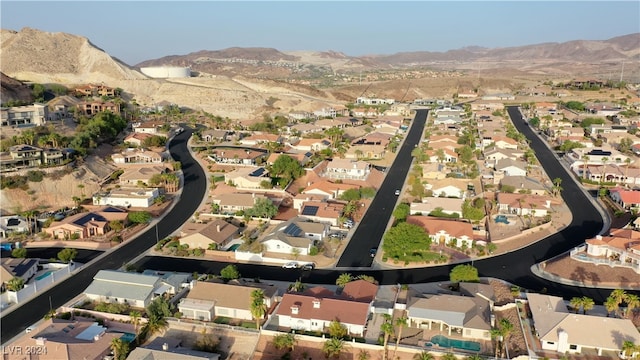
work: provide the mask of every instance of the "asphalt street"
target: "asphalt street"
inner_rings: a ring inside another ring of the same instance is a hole
[[[35,297],[17,309],[5,315],[0,319],[1,339],[5,341],[12,338],[24,330],[30,325],[42,319],[50,309],[50,302],[53,308],[60,307],[83,291],[91,282],[95,274],[102,269],[115,269],[119,268],[156,244],[157,239],[155,226],[135,239],[124,244],[120,247],[94,263],[86,266],[73,276]],[[187,146],[187,141],[191,134],[191,130],[187,128],[183,132],[175,137],[170,144],[170,151],[174,159],[181,162],[185,184],[181,198],[156,228],[160,239],[169,235],[179,228],[198,208],[205,194],[206,188],[206,180],[204,172],[200,165],[190,155]]]

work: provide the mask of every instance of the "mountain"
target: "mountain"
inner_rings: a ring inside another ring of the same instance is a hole
[[[119,61],[89,42],[88,38],[64,33],[51,33],[24,27],[21,31],[1,30],[0,34],[2,39],[0,61],[4,73],[14,78],[40,82],[62,82],[73,83],[102,82],[109,79],[126,80],[147,78],[145,76]]]
[[[0,72],[0,83],[1,87],[0,96],[0,102],[4,104],[5,103],[15,101],[31,102],[35,99],[33,98],[32,91],[29,86]]]

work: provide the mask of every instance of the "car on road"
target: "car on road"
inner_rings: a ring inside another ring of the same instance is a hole
[[[378,248],[375,247],[370,249],[370,257],[374,258],[376,256]]]
[[[312,262],[313,263],[306,263],[301,266],[301,269],[304,270],[311,270],[315,269],[316,265],[316,264]]]
[[[398,189],[395,190],[395,195],[398,196],[400,195],[400,190]]]
[[[282,266],[282,268],[289,269],[297,269],[298,267],[298,263],[296,262],[288,262]]]

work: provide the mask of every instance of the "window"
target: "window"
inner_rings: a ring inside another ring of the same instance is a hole
[[[576,347],[578,346],[573,344],[569,346],[569,349],[572,350],[577,350],[578,347]]]

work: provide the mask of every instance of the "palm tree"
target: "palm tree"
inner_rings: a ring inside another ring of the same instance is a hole
[[[163,332],[169,326],[167,321],[163,316],[159,316],[155,314],[150,314],[147,322],[145,326],[146,330],[145,333],[149,335],[158,332]]]
[[[595,304],[593,299],[589,298],[590,297],[583,296],[581,300],[582,310],[583,308],[583,314],[586,314],[586,312],[594,308]]]
[[[413,359],[416,360],[433,360],[435,359],[434,355],[426,351],[422,351],[422,352],[414,354]]]
[[[358,360],[368,360],[372,357],[371,356],[367,350],[361,349],[358,354],[357,357]]]
[[[327,358],[330,357],[339,358],[340,354],[345,347],[345,343],[342,339],[334,338],[329,338],[323,345],[322,350]]]
[[[343,211],[343,215],[346,217],[351,217],[357,211],[358,205],[357,201],[349,201],[344,207]]]
[[[307,287],[301,281],[299,278],[295,283],[289,285],[289,290],[295,292],[302,292]]]
[[[384,334],[384,340],[383,345],[384,349],[383,356],[383,360],[387,360],[387,351],[388,341],[392,333],[393,334],[394,333],[394,329],[393,325],[391,321],[391,316],[387,314],[382,314],[385,315],[385,321],[382,325],[381,323],[380,329]]]
[[[128,343],[124,341],[120,338],[113,338],[110,344],[111,350],[113,351],[115,360],[122,360],[126,359],[127,354],[128,350]]]
[[[583,164],[583,172],[582,176],[584,180],[585,179],[587,178],[586,173],[587,175],[587,165],[589,160],[589,156],[585,154],[585,155],[582,156]]]
[[[296,343],[297,343],[297,339],[296,339],[294,334],[288,333],[286,334],[282,334],[276,335],[273,339],[273,344],[276,349],[281,350],[285,349],[289,352],[293,351]]]
[[[609,158],[607,157],[602,157],[601,160],[602,166],[601,177],[600,181],[602,184],[605,180],[605,178],[606,166],[609,160]]]
[[[341,288],[342,288],[348,283],[352,281],[353,279],[352,275],[349,273],[343,273],[341,274],[340,274],[336,281],[336,285]]]
[[[407,317],[403,315],[403,316],[399,317],[395,319],[395,324],[398,328],[398,335],[397,335],[395,347],[394,352],[394,358],[397,351],[398,345],[399,347],[399,342],[401,341],[402,333],[403,328],[407,327],[408,324]]]
[[[23,278],[18,277],[14,277],[8,281],[7,284],[7,288],[9,291],[13,291],[15,292],[20,290],[25,287],[24,286],[25,282]]]
[[[627,157],[625,160],[626,167],[625,168],[625,176],[624,180],[625,184],[627,183],[628,175],[629,166],[632,161],[631,158]]]
[[[256,329],[260,330],[260,323],[267,311],[266,303],[265,305],[264,300],[264,291],[261,289],[256,289],[251,292],[251,298],[250,309],[252,316],[256,321]]]
[[[625,359],[627,358],[631,358],[631,357],[634,353],[635,352],[639,350],[639,346],[637,346],[631,341],[627,340],[623,342],[622,349],[622,355],[623,353]]]
[[[572,297],[574,298],[570,299],[570,305],[575,311],[575,313],[578,313],[583,304],[583,298],[579,297]]]
[[[502,329],[495,327],[490,330],[490,332],[491,338],[495,340],[495,358],[497,358],[500,351],[501,344],[503,337]]]
[[[457,360],[457,357],[452,353],[446,353],[440,357],[440,360]]]
[[[129,315],[134,326],[134,332],[136,336],[136,341],[137,343],[138,332],[138,328],[140,321],[141,316],[142,316],[140,312],[135,310],[132,310],[129,314]]]
[[[617,316],[617,313],[619,309],[619,305],[626,299],[627,295],[626,291],[622,289],[616,289],[612,291],[606,301],[610,301],[616,305],[614,311]]]
[[[614,298],[610,297],[608,297],[604,303],[603,305],[607,311],[607,317],[609,317],[611,312],[615,313],[617,310],[619,306],[619,305]]]
[[[500,326],[503,337],[503,347],[506,353],[508,354],[508,340],[514,328],[513,324],[508,320],[508,319],[504,318],[500,320]]]
[[[640,307],[640,297],[634,294],[627,294],[625,298],[625,302],[627,305],[626,315],[628,316],[631,313],[636,309]]]
[[[33,234],[32,220],[34,219],[37,214],[37,211],[35,210],[29,210],[21,213],[22,216],[26,219],[28,228],[29,230],[29,234]]]
[[[561,178],[555,178],[553,181],[553,183],[552,192],[554,196],[558,196],[561,192],[563,190],[561,186],[562,180]]]

